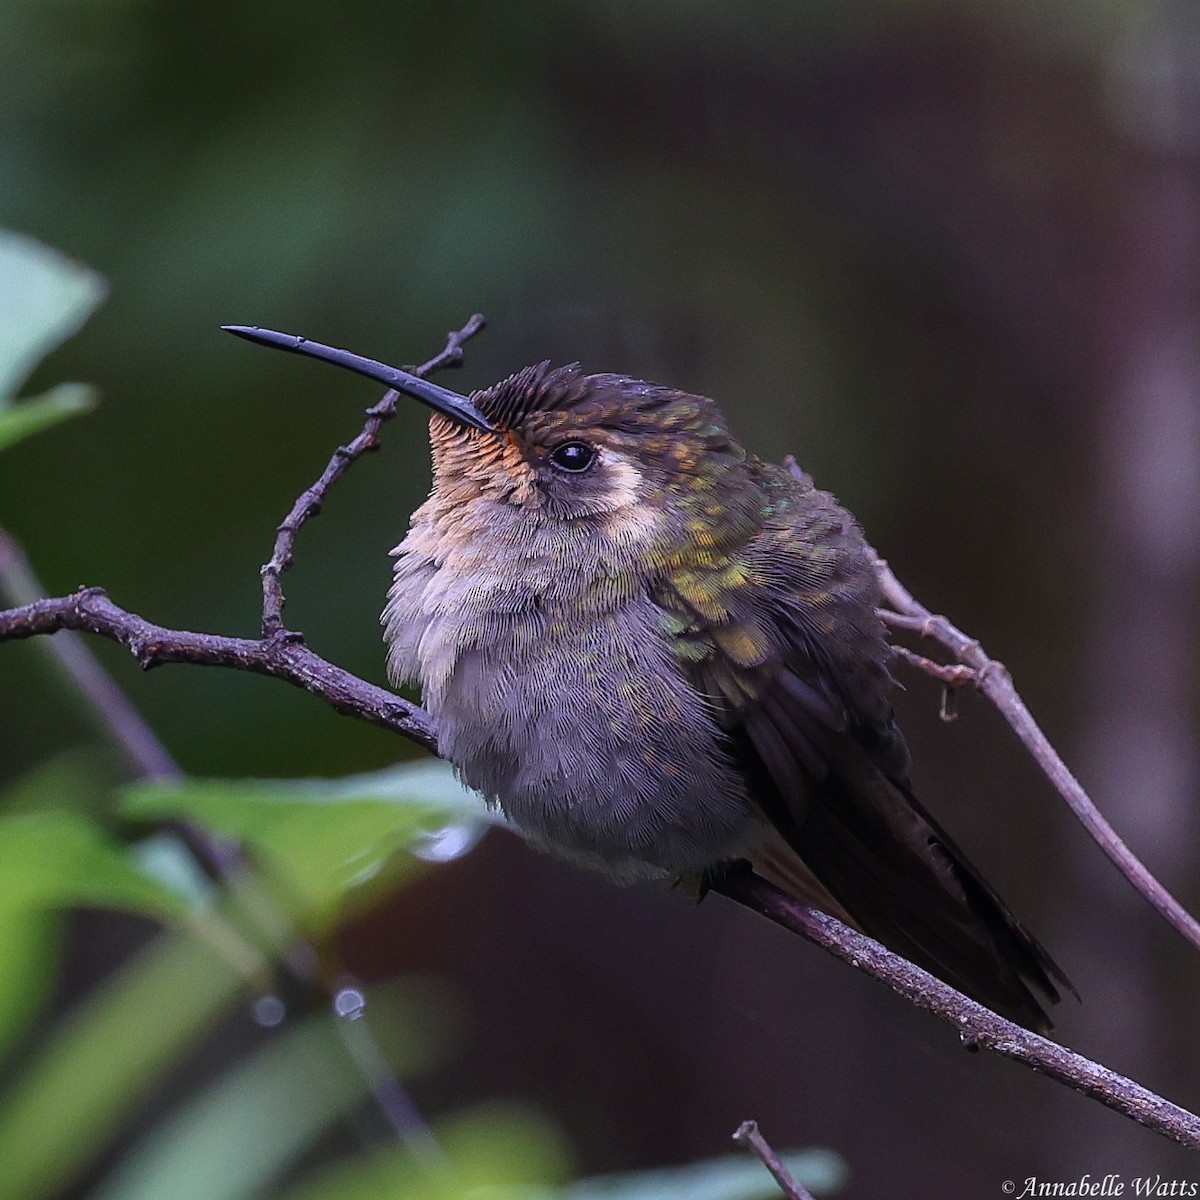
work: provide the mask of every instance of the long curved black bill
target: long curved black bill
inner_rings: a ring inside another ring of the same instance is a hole
[[[496,432],[497,428],[470,399],[412,374],[371,359],[298,336],[257,327],[226,325],[224,330],[249,341],[322,360],[366,376],[419,401],[457,422],[485,432]]]

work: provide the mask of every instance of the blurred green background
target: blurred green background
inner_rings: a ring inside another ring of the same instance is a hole
[[[100,409],[11,449],[0,460],[0,523],[19,539],[52,595],[88,582],[163,625],[252,635],[273,528],[378,394],[367,382],[238,343],[216,328],[231,321],[295,331],[397,363],[422,361],[474,310],[490,318],[452,386],[478,387],[543,357],[646,377],[717,397],[751,449],[776,459],[789,452],[855,512],[905,583],[1007,662],[1027,700],[1117,828],[1186,905],[1197,908],[1197,653],[1200,581],[1200,13],[1180,0],[811,3],[619,2],[257,4],[6,0],[0,42],[0,220],[89,264],[110,280],[106,305],[29,383],[29,395],[67,378],[98,384]],[[1003,1179],[1196,1173],[1192,1159],[1108,1112],[1006,1063],[962,1053],[950,1033],[861,977],[715,898],[693,910],[678,896],[612,888],[493,834],[461,861],[429,872],[341,930],[339,960],[370,981],[433,973],[460,998],[461,1040],[413,1090],[421,1110],[436,1114],[500,1096],[552,1118],[580,1174],[709,1158],[745,1116],[756,1116],[778,1145],[828,1145],[848,1164],[847,1197],[994,1195]],[[994,715],[969,696],[955,726],[938,723],[936,687],[908,674],[900,705],[921,794],[1061,961],[1085,998],[1060,1014],[1064,1040],[1190,1107],[1200,1104],[1196,961],[1102,860]],[[413,756],[409,746],[270,680],[172,666],[143,677],[119,649],[96,647],[187,771],[206,776],[343,776]],[[378,623],[393,546],[429,486],[423,417],[412,412],[387,428],[383,453],[356,467],[300,541],[286,615],[322,655],[383,683]],[[122,769],[32,644],[0,647],[0,785],[50,759],[117,781]],[[90,913],[73,922],[54,1012],[74,1002],[146,938],[143,923]],[[239,1058],[252,1034],[237,1026],[163,1086],[171,1104]],[[123,1136],[135,1140],[160,1119],[152,1105]]]

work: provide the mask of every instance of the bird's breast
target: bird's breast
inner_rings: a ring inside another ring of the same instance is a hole
[[[592,595],[565,596],[546,586],[540,572],[477,568],[468,574],[401,547],[385,617],[392,678],[417,681],[439,730],[439,750],[455,765],[464,781],[500,807],[530,840],[564,857],[624,879],[692,871],[745,852],[761,833],[742,784],[724,749],[724,737],[707,701],[688,683],[675,660],[660,611],[641,590],[597,587]]]

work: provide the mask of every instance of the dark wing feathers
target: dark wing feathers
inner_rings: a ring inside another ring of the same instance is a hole
[[[1051,1027],[1041,1003],[1060,999],[1056,983],[1071,989],[1064,975],[917,800],[907,783],[907,748],[890,715],[887,643],[874,609],[877,596],[873,569],[854,524],[828,495],[796,486],[788,504],[774,497],[773,518],[748,546],[738,585],[721,586],[729,572],[689,572],[684,583],[664,584],[657,601],[670,613],[688,615],[679,625],[688,648],[679,656],[696,684],[720,709],[729,732],[731,751],[746,775],[752,796],[789,846],[863,931],[995,1010],[1035,1029]],[[767,587],[747,588],[744,580],[770,579]]]
[[[806,862],[821,864],[813,871],[853,915],[861,914],[865,930],[964,992],[1032,1027],[1048,1028],[1048,1020],[1035,991],[1052,1004],[1060,998],[1054,979],[1069,989],[1070,985],[1041,945],[1032,937],[902,781],[889,780],[849,741],[841,746],[821,803],[811,803],[809,817],[792,843]]]
[[[761,759],[792,820],[802,819],[804,794],[808,783],[824,781],[828,773],[834,736],[842,731],[844,723],[819,697],[814,690],[804,685],[784,666],[775,681],[764,689],[760,697],[743,709],[746,718],[744,725],[751,744]],[[785,680],[800,686],[786,686]]]

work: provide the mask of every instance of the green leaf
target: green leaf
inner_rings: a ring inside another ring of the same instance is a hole
[[[296,1189],[283,1193],[287,1200],[381,1200],[400,1196],[407,1200],[564,1200],[565,1195],[551,1187],[567,1175],[567,1154],[560,1136],[544,1119],[516,1105],[489,1104],[435,1124],[434,1134],[447,1159],[443,1165],[420,1163],[397,1147],[327,1168]]]
[[[744,1155],[730,1155],[677,1167],[596,1176],[568,1184],[552,1185],[564,1173],[565,1157],[559,1141],[544,1123],[512,1109],[493,1106],[437,1125],[434,1130],[454,1170],[443,1178],[431,1178],[399,1151],[329,1169],[299,1189],[286,1194],[286,1200],[374,1200],[402,1196],[407,1200],[759,1200],[778,1200],[780,1189],[763,1165]],[[840,1156],[822,1148],[783,1154],[783,1160],[797,1180],[815,1194],[826,1195],[842,1188],[848,1175]]]
[[[174,832],[159,831],[137,841],[129,849],[140,870],[149,877],[157,880],[182,899],[190,909],[198,911],[210,907],[219,897],[218,886],[206,874],[180,837]]]
[[[363,773],[332,780],[308,781],[334,796],[372,798],[403,805],[421,804],[436,807],[462,820],[503,825],[503,819],[485,807],[479,793],[467,788],[458,781],[451,766],[443,760],[430,759],[400,764],[374,772]]]
[[[70,812],[43,812],[0,816],[0,1055],[27,1027],[48,990],[57,958],[58,929],[57,912],[70,907],[87,906],[126,909],[165,918],[181,916],[186,907],[177,895],[139,871],[129,854],[86,817]]]
[[[331,921],[349,893],[376,879],[386,866],[388,882],[415,865],[413,858],[398,852],[420,850],[434,831],[463,816],[468,803],[477,815],[483,808],[441,771],[431,773],[422,767],[422,773],[393,771],[343,780],[238,781],[208,780],[144,783],[125,790],[122,813],[137,820],[185,817],[241,842],[270,871],[281,893],[280,899],[295,920],[318,928]]]
[[[63,1186],[89,1161],[144,1099],[153,1080],[235,1000],[246,980],[215,945],[189,932],[162,937],[93,992],[0,1097],[0,1200],[35,1200],[60,1194]]]
[[[186,908],[178,896],[137,869],[129,853],[90,820],[69,812],[45,812],[0,816],[0,937],[7,924],[25,912],[84,905],[135,910],[160,917],[181,916]]]
[[[95,391],[87,385],[76,383],[65,383],[57,386],[43,396],[19,402],[8,407],[0,407],[0,451],[31,435],[69,418],[92,410],[96,404]]]
[[[435,1125],[434,1131],[457,1172],[463,1196],[482,1199],[507,1195],[526,1199],[570,1178],[570,1155],[561,1135],[544,1117],[529,1108],[510,1102],[494,1102],[480,1105]]]
[[[86,802],[97,785],[92,773],[76,761],[60,759],[44,765],[12,785],[2,797],[7,813],[0,817],[0,1056],[23,1034],[45,999],[54,980],[60,937],[60,910],[81,905],[129,909],[161,917],[178,915],[184,907],[170,890],[152,881],[137,867],[131,855],[81,812],[66,811],[65,805]]]
[[[347,1115],[365,1099],[372,1083],[347,1051],[337,1019],[323,1016],[296,1025],[198,1094],[149,1133],[91,1195],[93,1200],[234,1200],[262,1196],[262,1188],[311,1146],[332,1122]],[[408,1032],[405,1044],[397,1048],[389,1065],[401,1078],[428,1065],[429,1022],[416,995],[393,987],[383,1002]],[[375,992],[367,1012],[375,1011]]]
[[[94,271],[27,236],[0,229],[0,407],[11,398],[42,358],[74,333],[102,301],[107,289],[106,281]]]
[[[443,809],[450,818],[448,823],[421,835],[411,848],[417,856],[430,862],[445,862],[461,856],[473,848],[491,825],[507,826],[507,822],[499,810],[487,808],[480,794],[466,787],[457,779],[451,766],[443,760],[430,759],[412,763],[404,763],[375,772],[351,776],[335,782],[332,786],[342,793],[376,797],[398,803],[426,803]]]
[[[10,783],[0,795],[0,808],[6,814],[25,814],[52,811],[70,811],[85,815],[107,813],[111,805],[111,763],[89,749],[78,748],[58,753]],[[27,603],[21,597],[15,603]]]
[[[0,1057],[4,1054],[31,1025],[51,995],[62,939],[62,921],[59,914],[43,909],[32,909],[4,915],[5,926],[0,935]]]
[[[146,1139],[93,1194],[94,1200],[228,1200],[260,1194],[261,1187],[317,1137],[332,1120],[345,1113],[365,1095],[369,1084],[340,1050],[331,1019],[321,1018],[297,1028],[210,1087]]]

